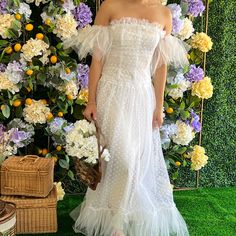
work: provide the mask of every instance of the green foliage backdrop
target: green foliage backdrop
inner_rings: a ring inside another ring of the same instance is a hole
[[[236,111],[235,107],[236,101],[236,70],[235,66],[236,62],[236,37],[236,15],[235,0],[215,0],[210,5],[209,26],[209,30],[208,34],[212,37],[214,44],[213,50],[207,55],[207,73],[212,79],[214,87],[214,97],[205,103],[203,122],[203,145],[206,149],[209,157],[208,165],[201,171],[200,185],[205,187],[208,186],[225,186],[236,185]]]

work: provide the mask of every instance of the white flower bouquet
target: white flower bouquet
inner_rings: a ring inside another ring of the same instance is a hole
[[[84,119],[78,121],[74,124],[72,129],[66,134],[66,151],[68,155],[74,157],[75,161],[75,168],[80,179],[84,183],[94,190],[101,178],[101,163],[102,159],[108,162],[110,158],[110,154],[105,146],[100,145],[101,132],[96,122],[89,122]]]

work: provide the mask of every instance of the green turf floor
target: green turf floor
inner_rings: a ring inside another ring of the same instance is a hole
[[[190,236],[236,236],[236,188],[207,188],[209,189],[204,189],[180,191],[175,191],[174,194],[176,204],[181,213],[186,221],[189,228]],[[64,201],[60,202],[58,206],[58,219],[59,229],[56,234],[46,234],[49,236],[57,235],[60,236],[71,236],[75,235],[79,236],[79,234],[73,233],[72,226],[73,222],[67,214],[82,201],[82,197],[78,196],[66,196]]]

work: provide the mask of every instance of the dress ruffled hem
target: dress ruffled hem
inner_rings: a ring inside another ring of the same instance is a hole
[[[108,208],[104,208],[96,209],[90,206],[86,206],[85,201],[82,204],[72,211],[70,215],[75,222],[74,229],[75,233],[82,233],[87,236],[111,236],[117,231],[123,232],[125,236],[187,236],[189,235],[186,223],[174,204],[172,207],[163,207],[155,211],[151,211],[145,210],[141,211],[123,212]]]

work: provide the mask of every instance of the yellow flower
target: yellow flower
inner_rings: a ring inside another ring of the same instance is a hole
[[[83,100],[86,104],[88,101],[88,89],[81,89],[79,93],[77,98],[80,100]]]
[[[0,14],[0,23],[1,21],[0,28],[0,36],[4,39],[9,38],[11,37],[7,34],[7,30],[10,28],[11,28],[12,23],[15,19],[14,15],[6,14]]]
[[[198,49],[203,52],[207,52],[211,50],[212,48],[213,43],[210,37],[206,34],[203,32],[198,33],[194,34],[191,38],[190,43],[192,47]]]
[[[191,158],[191,163],[192,161],[191,168],[194,170],[199,170],[207,164],[208,156],[205,155],[205,149],[202,147],[198,145],[195,145],[192,152],[189,153],[189,157]]]
[[[199,98],[206,99],[211,98],[213,94],[213,86],[211,82],[211,78],[207,77],[204,77],[203,79],[199,81],[194,83],[192,87],[192,95],[195,96],[195,95],[199,97]]]
[[[62,183],[60,182],[54,183],[55,187],[56,185],[57,195],[57,200],[60,201],[58,200],[63,200],[65,193],[64,189],[62,187]]]

